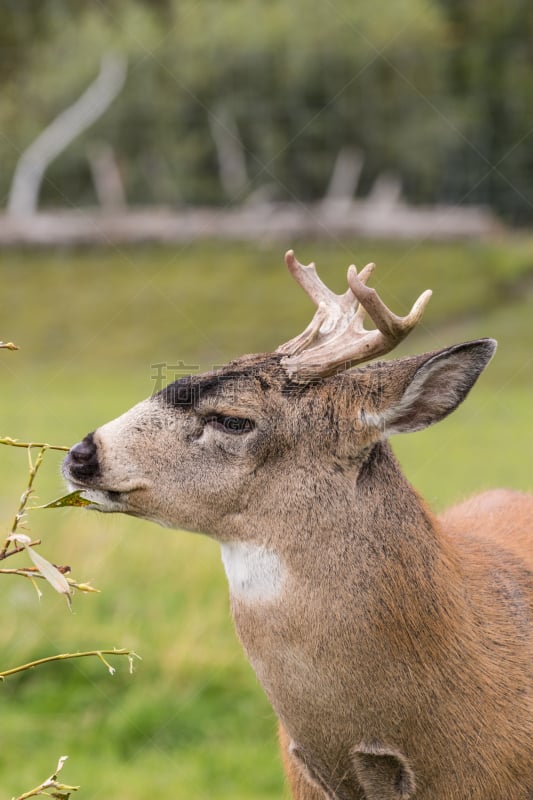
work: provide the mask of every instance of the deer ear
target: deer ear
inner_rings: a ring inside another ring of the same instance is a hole
[[[483,370],[487,366],[495,351],[497,343],[492,339],[481,339],[451,347],[434,354],[417,369],[409,383],[404,386],[402,394],[377,413],[378,423],[387,437],[396,433],[417,431],[427,427],[446,417],[463,401]]]

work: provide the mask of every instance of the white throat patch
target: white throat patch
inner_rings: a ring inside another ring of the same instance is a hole
[[[222,559],[232,596],[250,603],[272,602],[277,600],[281,595],[287,572],[283,563],[276,553],[260,545],[256,545],[240,542],[221,543]]]

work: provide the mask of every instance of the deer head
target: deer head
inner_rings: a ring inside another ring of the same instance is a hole
[[[375,445],[393,433],[416,430],[442,419],[461,402],[492,355],[495,344],[490,340],[480,340],[432,353],[349,369],[389,351],[410,332],[422,315],[431,293],[426,291],[403,319],[392,313],[366,283],[375,265],[369,263],[358,276],[355,266],[348,269],[348,290],[337,296],[320,281],[314,265],[302,266],[290,250],[285,256],[288,269],[318,307],[311,323],[301,335],[280,346],[274,353],[246,355],[217,370],[201,375],[182,378],[97,430],[71,449],[62,469],[72,489],[82,489],[99,511],[122,512],[155,521],[165,526],[205,532],[223,541],[230,539],[264,540],[271,530],[317,514],[317,501],[323,510],[341,502],[347,485],[352,484]],[[367,331],[362,325],[367,312],[377,328]]]

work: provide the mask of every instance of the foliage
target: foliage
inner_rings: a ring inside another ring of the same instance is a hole
[[[71,607],[72,590],[76,589],[83,592],[99,591],[89,585],[80,583],[64,576],[70,572],[70,567],[56,567],[34,549],[41,544],[40,540],[32,541],[30,536],[19,531],[27,528],[27,513],[37,506],[28,506],[28,502],[35,492],[34,483],[47,451],[53,450],[66,452],[69,448],[41,443],[23,443],[9,437],[0,438],[0,444],[25,449],[27,453],[29,472],[26,488],[21,494],[17,510],[13,518],[9,534],[0,550],[0,562],[24,552],[33,563],[33,567],[0,568],[0,574],[17,575],[31,579],[40,598],[41,592],[36,583],[37,579],[44,579],[57,591],[66,597],[69,607]],[[90,504],[74,496],[78,493],[73,493],[45,506],[50,507],[69,505]],[[6,673],[0,672],[0,680],[4,675],[18,672],[18,667]],[[38,449],[37,457],[33,460],[32,449]]]
[[[70,572],[70,567],[58,567],[52,564],[34,549],[42,542],[38,539],[33,541],[27,534],[21,533],[21,529],[27,530],[27,513],[37,506],[28,506],[28,502],[35,492],[35,479],[44,459],[46,452],[50,450],[65,451],[69,448],[41,443],[23,443],[9,437],[0,438],[0,444],[26,449],[29,471],[26,488],[21,494],[17,510],[14,516],[9,533],[0,549],[0,562],[23,553],[28,556],[33,563],[33,567],[23,566],[12,568],[0,568],[0,573],[21,576],[30,579],[36,588],[39,600],[42,594],[36,583],[37,579],[44,579],[58,592],[66,597],[70,610],[72,606],[72,590],[76,589],[82,592],[98,592],[88,584],[81,584],[64,576]],[[54,662],[85,658],[95,656],[106,666],[111,675],[115,674],[115,669],[104,656],[109,655],[127,655],[130,662],[130,672],[133,672],[133,658],[138,656],[130,650],[114,650],[94,650],[72,653],[62,653],[35,659],[31,662],[6,669],[0,670],[0,681],[17,674],[24,673],[38,666]],[[15,800],[27,800],[32,797],[43,796],[55,797],[59,800],[67,800],[73,791],[77,791],[80,787],[63,784],[58,779],[58,774],[62,769],[67,756],[63,756],[59,759],[55,772],[47,779],[34,788],[23,793]],[[88,505],[88,502],[79,497],[76,491],[45,506],[45,508],[62,507],[70,505]],[[20,349],[11,342],[6,343],[0,342],[0,349],[15,350]],[[32,449],[37,449],[38,453],[35,460],[32,455]]]
[[[50,592],[41,605],[23,580],[1,580],[3,611],[0,639],[4,665],[15,664],[78,648],[86,651],[103,641],[139,652],[144,658],[133,682],[123,669],[112,680],[89,659],[54,664],[14,676],[0,685],[3,740],[0,755],[0,795],[7,797],[42,780],[59,753],[70,753],[69,777],[89,796],[99,795],[128,800],[173,796],[179,800],[273,800],[283,793],[273,715],[233,632],[218,546],[204,537],[164,530],[144,521],[68,508],[36,512],[49,560],[78,564],[103,592],[78,598],[73,614],[66,613],[63,599]],[[0,282],[6,292],[1,333],[21,346],[18,354],[5,353],[2,363],[2,428],[27,441],[31,436],[72,443],[154,391],[162,363],[169,381],[178,362],[204,369],[247,351],[269,350],[303,328],[312,313],[311,304],[286,276],[281,249],[208,244],[179,249],[160,248],[0,254]],[[436,509],[473,492],[496,485],[531,489],[532,453],[528,438],[533,374],[530,342],[533,245],[529,239],[507,239],[491,244],[438,245],[418,243],[292,243],[301,262],[316,259],[320,272],[340,292],[347,264],[376,260],[375,282],[387,303],[401,314],[425,287],[435,292],[424,318],[423,328],[403,345],[401,353],[420,352],[478,336],[495,335],[499,340],[499,352],[465,404],[447,420],[429,430],[393,441],[409,478]],[[0,513],[9,525],[23,480],[20,449],[4,447],[0,461]],[[63,493],[58,454],[51,452],[49,468],[39,474],[39,504]]]
[[[51,166],[42,201],[48,205],[74,206],[95,201],[87,159],[89,146],[104,139],[114,147],[131,203],[193,204],[239,202],[255,194],[306,201],[323,195],[339,150],[347,145],[365,153],[360,190],[364,194],[383,170],[400,173],[409,199],[415,202],[485,202],[519,223],[532,219],[529,188],[532,165],[528,140],[531,129],[531,42],[533,7],[525,0],[459,0],[407,0],[379,5],[342,0],[321,3],[243,0],[213,0],[148,2],[119,0],[110,3],[76,4],[45,0],[36,15],[27,3],[8,3],[0,13],[0,89],[0,157],[4,166],[0,189],[5,194],[18,155],[58,112],[74,100],[96,74],[101,54],[110,49],[126,52],[131,63],[126,89],[106,115]],[[228,198],[222,188],[211,125],[218,121],[243,143],[248,179],[240,191]]]
[[[454,196],[459,192],[475,201],[502,208],[517,222],[531,221],[530,175],[533,164],[529,139],[532,120],[529,99],[533,90],[533,55],[530,44],[533,33],[533,7],[525,0],[480,2],[476,0],[440,0],[448,24],[449,42],[447,65],[449,86],[455,100],[459,126],[464,140],[463,146],[455,149],[444,189],[447,196]]]

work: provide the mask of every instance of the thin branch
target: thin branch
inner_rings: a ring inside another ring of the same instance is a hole
[[[8,343],[2,342],[0,340],[0,349],[6,349],[14,351],[19,349],[19,347],[12,342],[6,342]]]
[[[57,661],[90,657],[96,657],[104,663],[111,675],[114,674],[115,670],[104,657],[105,655],[118,656],[127,656],[130,662],[130,672],[133,672],[133,658],[141,659],[134,651],[126,649],[105,649],[103,650],[93,650],[75,653],[66,653],[45,657],[4,671],[0,671],[0,680],[5,680],[5,678],[17,673],[28,670],[40,665]]]
[[[35,567],[23,567],[19,568],[0,568],[0,574],[24,576],[32,581],[36,578],[44,580],[49,580]],[[100,593],[100,590],[92,586],[89,582],[80,583],[67,577],[67,582],[70,588],[86,593]],[[67,566],[60,566],[54,565],[59,572],[64,575],[68,574],[71,568]],[[14,552],[9,551],[5,557],[11,556]],[[18,551],[27,549],[23,547],[18,549]]]
[[[31,458],[31,447],[27,448],[29,463],[29,476],[27,485],[21,496],[18,509],[14,517],[9,536],[6,539],[0,553],[0,559],[3,559],[11,543],[12,537],[15,533],[24,515],[28,500],[33,490],[33,486],[36,475],[42,463],[47,447],[43,445],[40,448],[34,465]]]
[[[68,452],[71,449],[67,446],[52,445],[47,443],[20,442],[19,440],[8,437],[0,437],[0,444],[16,447],[25,448],[39,448],[47,450],[51,450]]]
[[[26,545],[21,545],[9,551],[4,553],[0,553],[0,560],[3,560],[9,557],[17,554],[26,550]],[[39,545],[43,542],[41,539],[37,539],[30,542],[27,546],[34,547]],[[6,570],[0,570],[1,572]]]
[[[58,783],[58,775],[62,769],[68,757],[63,755],[59,760],[55,772],[47,779],[38,786],[33,789],[26,792],[13,800],[24,800],[41,795],[51,796],[57,798],[64,798],[64,800],[68,800],[71,792],[79,790],[80,786],[72,786]],[[46,790],[53,789],[60,793],[51,794]]]
[[[10,437],[1,437],[0,444],[27,449],[29,462],[29,476],[28,483],[20,499],[19,506],[12,523],[9,536],[6,539],[0,553],[0,560],[2,560],[10,555],[14,554],[15,550],[8,552],[12,539],[11,538],[16,531],[19,524],[24,515],[27,502],[31,494],[36,474],[43,461],[44,453],[48,450],[69,451],[68,447],[52,445],[45,443],[26,443]],[[31,452],[32,448],[39,448],[40,451],[34,465],[31,458]]]

